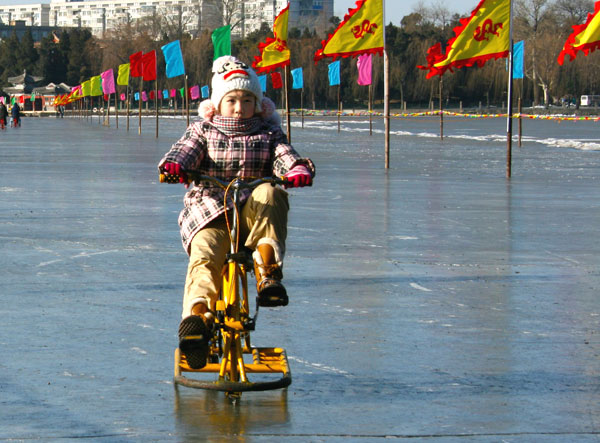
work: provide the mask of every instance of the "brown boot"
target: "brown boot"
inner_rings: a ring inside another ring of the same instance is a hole
[[[258,305],[264,307],[286,306],[289,301],[286,290],[280,281],[283,277],[281,268],[277,262],[275,252],[271,244],[264,243],[258,245],[254,254],[254,266],[257,283]]]

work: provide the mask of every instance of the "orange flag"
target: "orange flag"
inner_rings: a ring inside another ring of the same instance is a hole
[[[585,24],[572,26],[573,32],[567,39],[561,52],[558,57],[558,64],[563,65],[565,57],[569,55],[571,62],[575,59],[578,51],[583,51],[586,56],[592,51],[600,47],[600,1],[595,2],[595,9],[593,14],[588,14],[587,20]]]
[[[334,61],[338,57],[347,57],[370,53],[383,54],[385,26],[383,20],[383,0],[357,0],[355,8],[348,11],[343,20],[333,34],[330,34],[327,40],[323,40],[321,49],[317,50],[314,58],[315,62],[327,57],[333,57]]]
[[[274,38],[268,37],[265,43],[260,43],[258,47],[260,51],[260,56],[255,56],[255,60],[252,65],[258,73],[268,72],[280,67],[286,66],[290,64],[290,51],[287,45],[288,31],[289,3],[277,16],[274,21],[273,28]]]
[[[442,54],[441,44],[437,43],[428,50],[427,57],[428,66],[418,66],[418,68],[429,71],[426,77],[429,78],[436,75],[442,75],[449,69],[452,73],[454,68],[460,68],[474,65],[483,66],[488,60],[508,57],[509,51],[510,11],[511,0],[481,0],[469,18],[464,18],[460,20],[461,25],[454,29],[455,37],[448,41],[446,54]]]

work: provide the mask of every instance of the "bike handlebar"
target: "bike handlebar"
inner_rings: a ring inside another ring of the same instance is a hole
[[[260,178],[250,177],[237,177],[230,181],[222,180],[216,177],[204,175],[197,171],[191,170],[184,170],[183,172],[187,175],[190,182],[207,181],[213,183],[225,190],[232,182],[238,182],[234,185],[241,189],[246,188],[252,189],[263,183],[270,183],[273,185],[285,185],[289,183],[288,179],[275,177],[264,177]],[[174,175],[166,173],[161,173],[159,177],[160,183],[180,183],[179,179],[179,175]]]

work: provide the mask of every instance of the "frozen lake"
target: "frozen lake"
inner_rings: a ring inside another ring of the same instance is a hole
[[[23,118],[23,127],[0,132],[1,281],[0,440],[193,441],[379,441],[384,438],[424,441],[590,442],[600,440],[600,240],[600,142],[598,122],[524,121],[524,147],[513,146],[512,180],[505,179],[506,120],[444,118],[444,141],[439,140],[437,117],[392,120],[391,170],[384,170],[382,123],[377,119],[373,137],[363,119],[344,119],[339,134],[336,119],[306,119],[304,130],[295,119],[291,139],[298,151],[315,161],[318,175],[312,189],[292,190],[288,248],[284,273],[290,300],[289,307],[261,311],[253,344],[282,346],[288,351],[293,381],[288,390],[246,394],[233,406],[223,395],[181,388],[177,392],[172,384],[173,360],[187,259],[180,243],[177,223],[184,187],[157,183],[156,163],[185,129],[184,119],[162,119],[157,139],[153,118],[143,120],[143,135],[137,135],[137,116],[126,133],[124,117],[107,127],[83,118]]]

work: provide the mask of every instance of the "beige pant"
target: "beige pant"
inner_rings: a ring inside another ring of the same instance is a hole
[[[211,222],[195,235],[190,246],[190,256],[184,292],[182,317],[190,316],[192,307],[198,303],[203,303],[213,309],[218,298],[222,280],[222,269],[226,259],[226,255],[230,250],[230,240],[225,217],[221,216]],[[284,253],[287,233],[288,194],[283,189],[267,184],[262,184],[255,189],[242,208],[240,215],[240,243],[253,250],[261,240],[279,245],[281,257]]]

